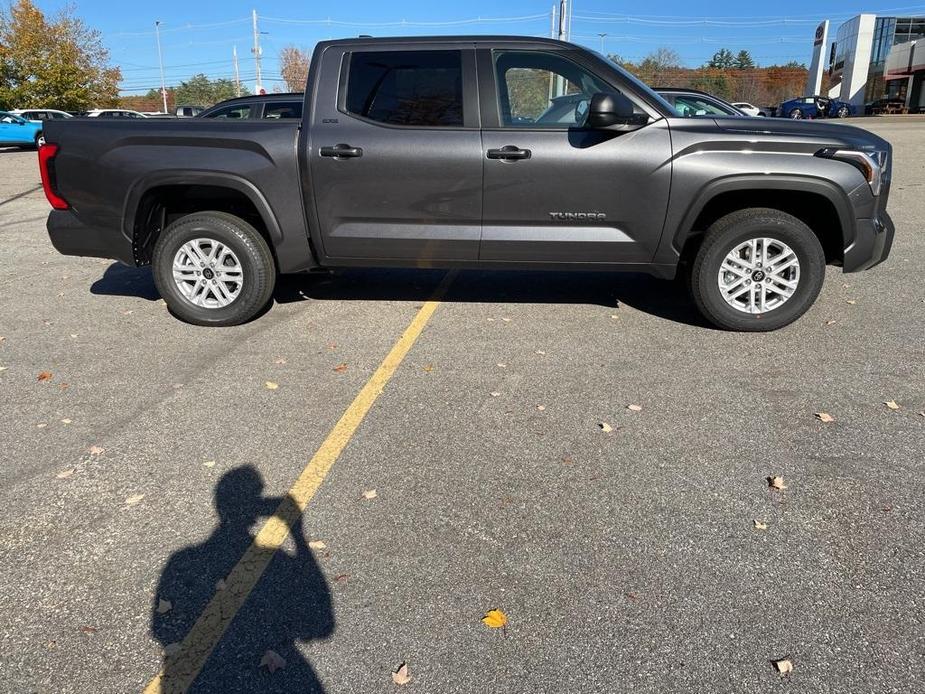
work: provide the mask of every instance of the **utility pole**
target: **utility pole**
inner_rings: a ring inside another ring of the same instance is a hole
[[[557,37],[557,5],[553,4],[551,12],[551,32],[550,37],[554,39]]]
[[[233,60],[235,80],[235,92],[237,97],[240,97],[241,93],[240,84],[239,72],[238,57],[236,47],[234,44],[233,49]]]
[[[567,21],[569,9],[569,0],[560,0],[558,31],[558,39],[562,41],[567,41]],[[557,75],[553,97],[562,96],[565,92],[565,78],[561,75]]]
[[[253,33],[254,45],[252,49],[254,56],[256,75],[255,93],[259,94],[263,93],[261,66],[261,48],[259,42],[258,20],[256,10],[252,10]]]
[[[604,40],[607,35],[607,33],[598,33],[601,42],[600,51],[602,55],[605,53],[605,49]]]
[[[165,80],[163,61],[159,30],[160,21],[155,21],[156,36],[156,40],[158,52],[161,83],[161,91],[164,113],[168,113],[167,102],[167,94]]]

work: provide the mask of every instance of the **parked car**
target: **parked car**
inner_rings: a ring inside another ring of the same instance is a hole
[[[200,114],[204,109],[198,106],[184,105],[180,105],[175,108],[174,115],[179,118],[193,118]]]
[[[93,109],[85,114],[86,117],[94,118],[113,119],[143,119],[150,117],[137,111],[125,109]]]
[[[747,102],[732,102],[731,105],[746,114],[753,117],[767,117],[767,112]]]
[[[865,115],[896,114],[900,114],[908,112],[905,100],[900,98],[881,98],[865,105]]]
[[[10,112],[0,111],[0,146],[15,145],[28,148],[37,147],[44,142],[43,135],[44,123],[27,120]]]
[[[739,117],[747,115],[731,104],[708,93],[695,89],[662,87],[664,88],[655,88],[656,92],[675,108],[679,115],[686,117],[701,116],[730,116]]]
[[[66,119],[74,117],[69,113],[64,111],[53,109],[16,109],[9,112],[27,120],[40,122],[45,120],[56,119]]]
[[[271,302],[277,274],[349,266],[551,269],[646,272],[668,280],[680,272],[705,319],[725,329],[769,331],[793,322],[813,304],[825,279],[827,261],[853,273],[881,263],[889,253],[895,229],[886,211],[892,164],[890,143],[858,127],[729,116],[685,118],[638,79],[592,51],[565,42],[525,37],[429,37],[320,41],[314,50],[303,119],[175,122],[49,122],[40,156],[43,187],[53,208],[46,223],[53,246],[63,254],[114,258],[132,265],[152,265],[154,281],[174,316],[198,325],[234,325],[253,319]],[[570,120],[545,120],[558,89],[577,98]]]
[[[844,118],[854,114],[854,107],[847,102],[818,95],[806,97],[799,97],[783,102],[778,109],[778,116],[794,119],[819,118],[833,117]]]
[[[198,118],[236,119],[301,119],[304,93],[284,93],[280,94],[257,95],[234,98],[221,102],[198,114]]]

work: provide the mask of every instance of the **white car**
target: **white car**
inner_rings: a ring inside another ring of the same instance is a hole
[[[66,119],[74,117],[67,112],[55,109],[50,109],[37,108],[33,109],[16,109],[9,112],[17,115],[26,120],[37,122],[54,119]]]
[[[87,117],[98,118],[148,118],[149,116],[136,111],[124,109],[93,109],[86,114]]]
[[[766,116],[766,113],[762,111],[757,107],[747,102],[734,102],[732,105],[750,116],[756,117],[760,116],[762,117]]]

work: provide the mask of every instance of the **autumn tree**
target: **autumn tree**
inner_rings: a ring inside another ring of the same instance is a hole
[[[306,84],[310,60],[310,54],[306,51],[294,46],[290,45],[282,49],[279,57],[281,74],[290,92],[303,92]]]
[[[75,16],[73,7],[67,6],[49,20],[30,0],[18,0],[7,9],[0,9],[0,108],[54,107],[65,110],[82,110],[97,106],[116,105],[121,71],[108,65],[109,54],[103,45],[100,33]]]
[[[211,106],[218,102],[235,97],[238,91],[233,80],[225,79],[216,79],[212,80],[204,74],[200,73],[181,83],[173,88],[175,103],[179,105],[187,105],[205,107]],[[241,84],[241,95],[248,95],[249,91]]]

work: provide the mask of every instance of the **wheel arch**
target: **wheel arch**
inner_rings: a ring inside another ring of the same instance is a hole
[[[673,246],[683,261],[689,258],[710,224],[730,212],[751,207],[767,207],[791,214],[807,224],[821,241],[828,262],[839,262],[843,260],[844,249],[849,246],[854,236],[854,218],[850,202],[841,188],[831,181],[808,176],[793,176],[743,175],[713,181],[702,189],[687,210],[673,240]]]
[[[159,234],[173,218],[197,211],[215,210],[236,214],[250,223],[264,236],[276,261],[276,247],[283,239],[283,232],[272,209],[260,190],[249,181],[234,174],[191,171],[161,171],[141,179],[134,184],[126,197],[123,215],[123,233],[131,242],[136,265],[147,265],[150,261],[151,249]]]

